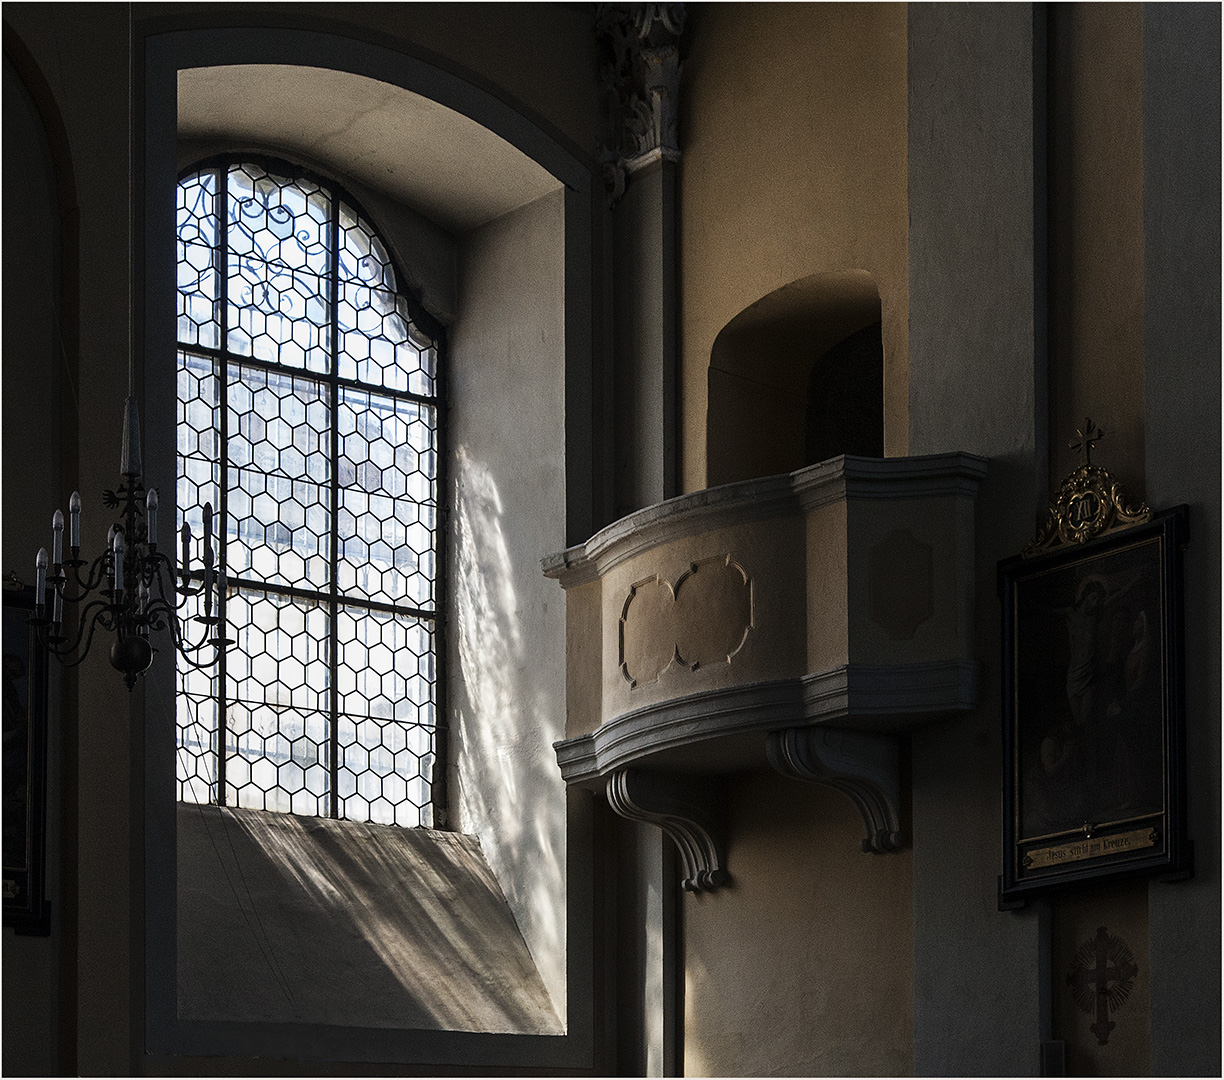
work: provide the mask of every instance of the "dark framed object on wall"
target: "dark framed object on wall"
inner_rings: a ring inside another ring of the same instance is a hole
[[[3,923],[21,933],[47,935],[50,931],[50,911],[45,892],[47,738],[47,653],[38,645],[29,620],[33,612],[34,589],[5,587],[3,591]]]
[[[1190,851],[1185,832],[1182,589],[1182,552],[1187,540],[1186,507],[1180,506],[1091,540],[1001,562],[998,571],[1003,620],[1004,854],[999,907],[1012,907],[1047,890],[1116,875],[1157,874],[1183,877],[1190,872]]]

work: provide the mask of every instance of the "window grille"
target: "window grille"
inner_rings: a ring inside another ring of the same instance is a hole
[[[178,799],[409,826],[436,824],[441,797],[439,585],[443,550],[439,506],[441,330],[400,290],[388,251],[354,203],[334,186],[280,163],[231,160],[195,171],[178,184],[178,512],[197,538],[203,533],[205,502],[216,508],[212,526],[226,576],[224,621],[233,644],[215,669],[197,670],[179,662],[177,703]]]

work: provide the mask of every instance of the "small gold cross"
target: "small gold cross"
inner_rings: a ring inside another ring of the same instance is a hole
[[[1090,418],[1086,417],[1082,429],[1077,429],[1076,434],[1079,440],[1073,440],[1068,443],[1069,448],[1080,452],[1081,466],[1091,466],[1091,451],[1099,440],[1104,437],[1105,433],[1095,426]]]

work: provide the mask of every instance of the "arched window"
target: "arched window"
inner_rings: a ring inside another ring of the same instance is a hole
[[[441,793],[439,590],[443,541],[439,506],[441,330],[401,289],[387,248],[352,200],[333,185],[285,163],[247,159],[218,160],[182,178],[178,186],[178,511],[198,539],[211,503],[226,633],[234,642],[217,667],[204,671],[180,666],[177,701],[178,799],[409,826],[437,824]]]

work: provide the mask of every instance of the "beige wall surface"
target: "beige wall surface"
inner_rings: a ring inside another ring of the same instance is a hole
[[[867,270],[879,287],[884,329],[886,454],[905,453],[907,424],[907,162],[906,7],[902,4],[714,4],[691,12],[680,111],[680,358],[679,385],[683,492],[706,487],[707,383],[712,345],[720,330],[749,305],[789,282],[823,271]]]
[[[307,25],[306,19],[327,20],[338,33],[370,38],[393,48],[404,47],[448,70],[459,69],[496,94],[520,104],[527,113],[542,119],[544,127],[568,140],[579,152],[590,153],[601,122],[601,101],[595,74],[595,45],[590,12],[580,4],[449,3],[346,3],[342,5],[267,5],[151,3],[138,6],[135,17],[157,28],[250,25],[272,25],[284,27]]]
[[[726,889],[684,896],[685,992],[684,1076],[852,1075],[911,1075],[913,967],[910,852],[870,855],[860,851],[863,824],[848,797],[829,789],[784,780],[769,771],[746,773],[731,785],[727,868],[732,880]]]
[[[1107,433],[1094,459],[1124,484],[1129,495],[1136,500],[1144,495],[1144,296],[1141,6],[1130,4],[1060,4],[1049,7],[1050,321],[1050,483],[1052,491],[1080,461],[1067,445],[1088,415]]]

